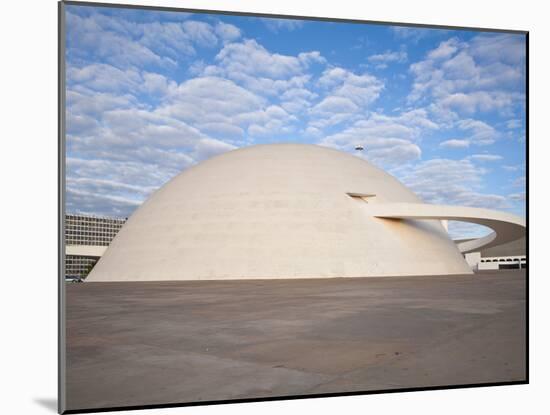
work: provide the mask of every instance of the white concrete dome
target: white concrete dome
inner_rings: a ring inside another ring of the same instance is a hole
[[[129,219],[88,277],[88,281],[122,281],[275,278],[360,277],[417,275],[462,274],[472,272],[439,220],[386,219],[369,215],[364,206],[391,202],[420,203],[418,197],[393,177],[358,157],[320,146],[296,144],[271,144],[247,147],[214,157],[182,172],[152,195]]]

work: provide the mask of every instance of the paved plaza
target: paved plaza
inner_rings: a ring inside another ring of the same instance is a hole
[[[67,409],[81,409],[296,395],[525,380],[525,321],[525,270],[484,272],[472,275],[415,277],[153,282],[91,282],[67,285]]]

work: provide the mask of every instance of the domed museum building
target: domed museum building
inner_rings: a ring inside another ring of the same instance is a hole
[[[392,176],[358,157],[321,146],[297,144],[269,144],[243,148],[214,157],[182,172],[154,193],[133,213],[90,274],[86,281],[216,280],[221,279],[363,277],[466,274],[472,272],[464,258],[463,253],[512,241],[525,235],[524,219],[504,212],[467,207],[425,204],[410,190]],[[494,231],[482,238],[456,245],[449,236],[441,220],[461,220],[489,226]]]

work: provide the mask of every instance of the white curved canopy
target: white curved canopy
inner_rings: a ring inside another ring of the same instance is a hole
[[[485,248],[496,246],[519,239],[525,235],[525,219],[512,214],[488,209],[469,207],[415,203],[374,203],[364,205],[371,215],[378,218],[399,219],[428,219],[451,220],[468,222],[486,226],[492,229],[492,233],[480,238],[458,244],[459,252],[466,253]]]

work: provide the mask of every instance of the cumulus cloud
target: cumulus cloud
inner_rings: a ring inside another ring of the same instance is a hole
[[[266,77],[272,79],[284,79],[292,75],[300,74],[302,67],[302,63],[300,59],[296,57],[274,53],[270,52],[251,38],[241,43],[236,43],[227,45],[217,54],[216,59],[224,68],[232,79],[239,73],[252,74],[261,77]]]
[[[353,115],[363,111],[378,98],[384,87],[384,83],[374,76],[367,73],[357,74],[340,67],[332,67],[325,70],[320,77],[317,83],[325,92],[324,98],[309,110],[315,119],[309,123],[312,127],[319,128],[337,124],[343,121],[353,118]]]
[[[166,104],[159,108],[158,113],[189,122],[223,122],[232,123],[231,117],[245,113],[249,113],[261,108],[267,101],[243,88],[231,81],[223,78],[211,76],[194,78],[181,83],[166,100]]]
[[[324,65],[327,60],[317,51],[302,52],[294,56],[275,53],[270,51],[253,39],[246,39],[240,42],[236,42],[225,45],[215,56],[215,64],[207,65],[202,62],[197,63],[192,66],[193,74],[201,76],[213,76],[228,79],[256,94],[275,99],[292,90],[307,91],[307,86],[311,78],[308,69],[315,65]],[[296,111],[304,110],[309,104],[309,99],[315,94],[311,93],[290,99],[283,105]]]
[[[300,28],[304,26],[304,21],[302,20],[293,19],[263,18],[262,21],[269,30],[275,33],[282,31],[293,31]]]
[[[496,112],[502,115],[512,114],[524,98],[523,88],[525,77],[525,68],[517,64],[524,56],[525,49],[520,37],[501,34],[494,35],[479,35],[467,42],[454,37],[442,42],[438,46],[427,53],[425,59],[410,65],[410,71],[414,78],[413,86],[408,98],[409,104],[430,99],[439,112],[448,112],[468,115],[480,112]]]
[[[194,71],[199,77],[187,82],[193,82],[197,79],[205,80],[199,89],[203,96],[197,97],[194,92],[177,93],[186,104],[186,119],[195,116],[206,119],[206,123],[201,124],[201,128],[212,125],[217,129],[237,126],[251,136],[265,136],[294,131],[294,124],[297,119],[294,114],[305,113],[319,96],[308,88],[312,77],[308,70],[312,65],[325,65],[326,59],[317,51],[300,52],[296,55],[285,55],[271,52],[255,40],[246,39],[240,42],[225,45],[217,54],[213,65],[200,64]],[[212,101],[207,101],[202,105],[204,95],[209,95],[209,91],[220,96],[213,103],[222,102],[221,106],[212,106]],[[233,96],[223,90],[230,87],[240,97],[234,105],[229,98]],[[220,88],[216,85],[209,85],[214,79],[218,83],[224,82],[224,87]],[[245,103],[247,108],[241,107],[240,102]],[[175,108],[171,108],[172,114],[176,115]],[[176,112],[182,114],[181,107]]]
[[[518,193],[513,193],[508,195],[508,198],[515,201],[524,202],[526,199],[526,192],[522,192]]]
[[[111,65],[103,63],[92,63],[92,64],[81,66],[70,65],[66,70],[67,81],[69,85],[78,84],[84,84],[88,88],[98,91],[120,92],[135,89],[139,87],[142,81],[142,77],[140,72],[134,68],[120,69]]]
[[[92,189],[67,183],[66,188],[66,212],[73,213],[104,216],[113,217],[127,217],[143,202],[140,200],[130,199],[111,195],[106,193],[96,192]]]
[[[135,96],[131,94],[119,94],[95,91],[82,87],[80,88],[68,89],[66,93],[67,111],[69,118],[72,114],[79,116],[92,116],[97,118],[106,111],[116,109],[130,108],[139,106],[139,102]],[[70,119],[66,121],[70,124]]]
[[[371,140],[367,140],[369,147],[369,151],[365,154],[367,159],[378,165],[398,165],[419,159],[421,156],[421,149],[417,144],[403,140],[393,139],[391,140],[386,140],[377,148]]]
[[[389,29],[397,39],[406,40],[411,41],[415,43],[424,38],[431,36],[438,35],[442,35],[444,31],[437,29],[422,28],[418,28],[403,26],[390,26]]]
[[[221,38],[223,42],[231,42],[236,40],[240,38],[242,34],[239,28],[233,25],[221,22],[218,22],[215,27],[215,31],[217,35]]]
[[[118,19],[98,14],[87,17],[82,17],[69,12],[66,15],[67,26],[67,53],[69,57],[81,57],[86,49],[93,49],[96,55],[108,63],[124,67],[146,65],[165,65],[174,66],[175,62],[172,58],[155,52],[145,44],[135,40],[138,34],[127,29],[126,24]],[[178,45],[179,51],[186,54],[194,52],[191,42],[185,42]]]
[[[438,47],[430,51],[427,56],[431,60],[447,59],[454,55],[458,50],[458,48],[463,44],[456,39],[457,38],[452,38],[448,40],[441,42]]]
[[[421,162],[414,166],[400,171],[398,177],[426,202],[440,204],[447,204],[499,209],[505,209],[511,207],[504,196],[483,191],[483,177],[488,171],[484,168],[476,165],[469,159],[454,160],[440,158],[442,159],[433,159]]]
[[[429,119],[425,110],[420,109],[401,113],[396,116],[389,116],[372,112],[368,118],[358,120],[349,127],[337,133],[329,135],[321,140],[319,144],[346,151],[352,151],[356,146],[360,145],[364,147],[364,155],[366,159],[378,165],[390,167],[418,160],[421,155],[421,150],[418,144],[413,141],[420,136],[421,132],[428,130],[434,130],[439,127]]]
[[[470,45],[472,55],[481,60],[491,62],[498,61],[502,61],[508,64],[524,64],[526,55],[524,37],[511,34],[492,34],[484,33],[473,38]]]
[[[503,157],[499,155],[491,154],[474,154],[469,156],[468,157],[472,160],[482,162],[489,162],[502,160]]]
[[[142,68],[146,66],[167,67],[175,68],[179,64],[183,63],[191,56],[195,55],[197,47],[213,48],[220,43],[235,40],[240,36],[240,31],[234,26],[224,23],[220,23],[215,26],[209,23],[191,20],[182,15],[180,21],[166,21],[136,22],[124,18],[126,11],[122,11],[116,15],[111,16],[95,12],[87,16],[81,16],[68,10],[67,15],[67,51],[69,57],[83,58],[85,51],[93,50],[94,57],[99,58],[105,63],[111,64],[120,68]]]
[[[91,159],[68,157],[67,162],[66,195],[67,203],[66,208],[68,212],[106,215],[127,217],[155,189],[169,179],[166,169],[158,169],[157,165],[127,160],[123,161],[115,160],[110,160],[103,158]]]
[[[389,63],[402,63],[406,62],[408,58],[406,50],[394,51],[387,50],[384,53],[371,55],[367,59],[369,62],[375,64],[376,67],[380,69],[386,68]]]
[[[491,126],[483,121],[466,118],[458,121],[457,126],[460,130],[468,132],[470,134],[469,139],[470,142],[477,145],[486,145],[491,144],[495,142],[498,136],[497,131]]]
[[[325,98],[312,109],[312,113],[325,113],[329,114],[340,113],[352,113],[356,112],[359,108],[352,100],[346,97],[338,96],[330,96]]]
[[[287,112],[294,113],[299,113],[304,111],[310,107],[312,103],[319,95],[306,88],[300,87],[292,87],[294,88],[287,89],[284,93],[280,95],[281,103],[281,107],[285,109]]]
[[[525,165],[523,164],[517,164],[515,165],[503,165],[502,167],[504,170],[512,172],[523,171],[525,170]]]
[[[465,93],[460,92],[450,94],[441,99],[439,103],[445,107],[461,111],[468,114],[472,114],[481,111],[489,111],[495,109],[500,109],[507,108],[512,105],[514,98],[514,94],[510,94],[498,92],[493,92],[477,91],[479,92]]]
[[[298,54],[298,58],[303,64],[308,65],[311,63],[316,63],[323,64],[327,63],[326,59],[323,57],[319,51],[311,51],[309,52],[302,52]]]
[[[103,92],[113,95],[130,94],[126,96],[133,96],[145,93],[151,96],[159,96],[167,94],[170,88],[174,88],[177,84],[163,75],[154,72],[142,71],[132,68],[120,69],[112,65],[103,63],[99,64],[93,63],[88,65],[70,65],[67,69],[67,83],[68,87],[72,92],[85,91]]]
[[[461,139],[452,139],[441,142],[439,145],[442,147],[447,148],[468,148],[470,144],[471,143],[467,140]]]

